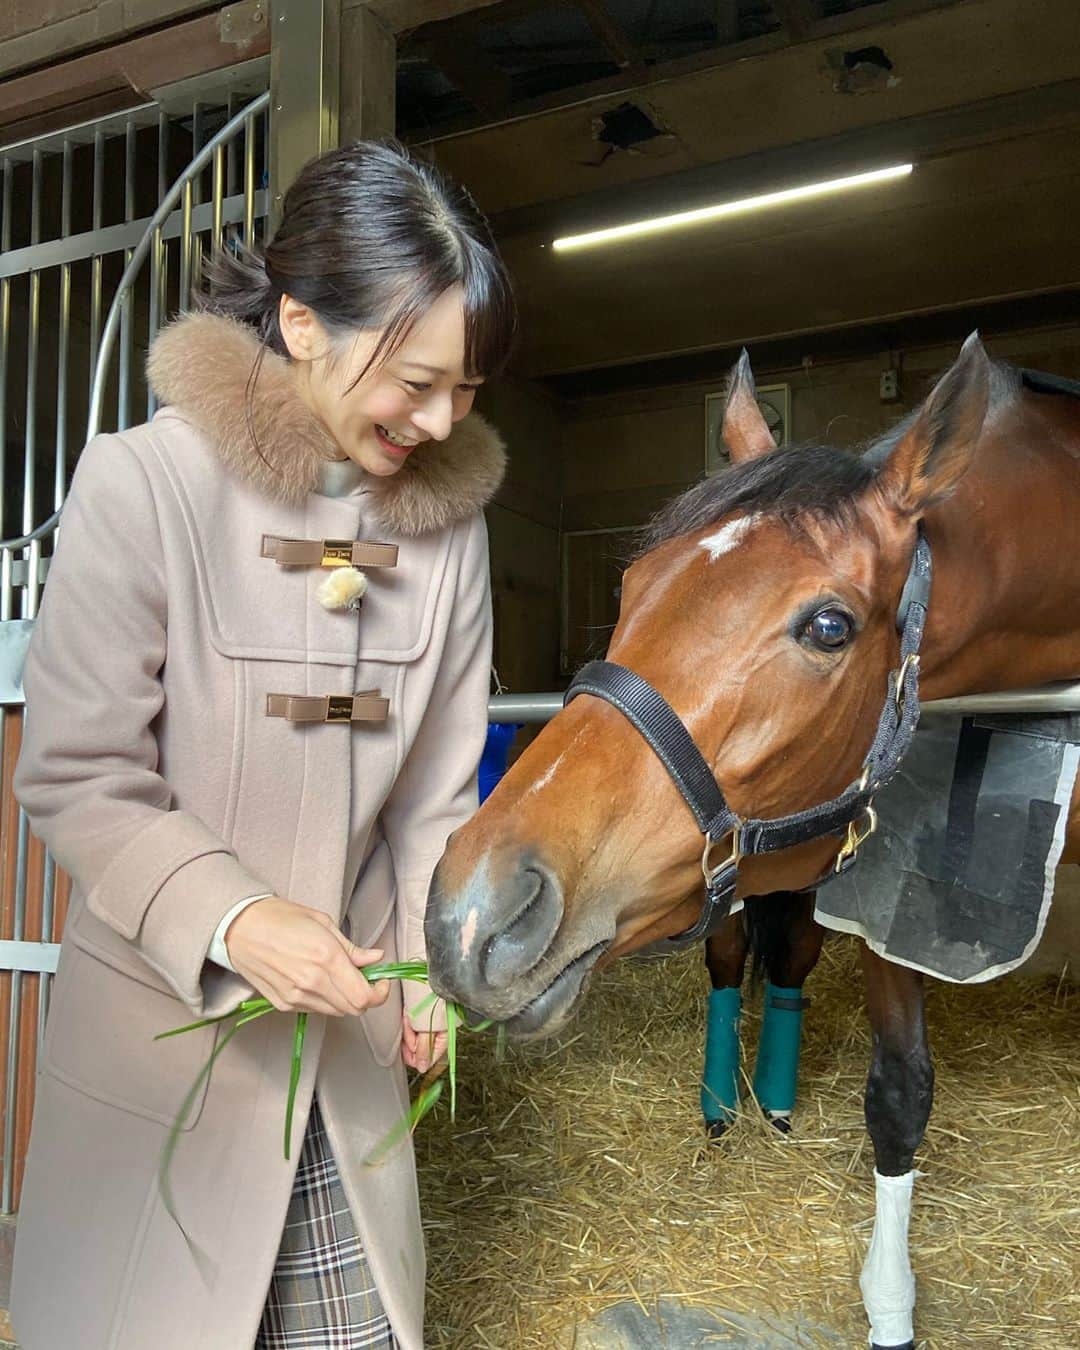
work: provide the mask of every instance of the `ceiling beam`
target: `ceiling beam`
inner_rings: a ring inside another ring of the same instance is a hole
[[[502,121],[510,121],[556,111],[644,88],[704,71],[719,68],[786,48],[792,39],[785,31],[717,46],[705,51],[648,66],[643,79],[628,72],[512,103]],[[927,13],[965,5],[977,5],[979,0],[886,0],[886,2],[818,21],[811,40],[839,39],[866,29],[880,30],[884,25]],[[410,139],[412,144],[429,144],[489,128],[494,122],[467,118],[450,120],[422,138]],[[536,0],[505,0],[496,12],[482,17],[495,19],[516,11],[527,2],[529,8],[535,7]]]
[[[371,9],[394,34],[409,31],[430,23],[448,20],[473,11],[484,9],[496,4],[499,0],[345,0],[344,8],[362,7]]]
[[[511,102],[511,81],[475,40],[472,25],[466,19],[450,24],[435,24],[425,31],[420,45],[434,64],[440,68],[450,81],[486,118],[500,119],[506,115]]]
[[[575,0],[576,7],[583,12],[595,35],[613,56],[617,65],[632,79],[641,81],[647,78],[648,70],[645,60],[635,45],[608,11],[602,0]]]
[[[907,118],[886,121],[812,140],[757,150],[746,155],[621,186],[611,185],[573,197],[511,209],[493,214],[492,225],[501,241],[523,234],[566,234],[582,232],[821,178],[901,161],[926,162],[966,147],[1057,128],[1080,124],[1080,79],[1072,79]]]

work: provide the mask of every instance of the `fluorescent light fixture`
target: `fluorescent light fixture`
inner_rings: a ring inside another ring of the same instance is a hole
[[[735,200],[693,210],[652,218],[623,225],[555,239],[552,248],[560,252],[630,239],[716,220],[752,211],[786,204],[901,178],[911,173],[914,167],[910,162],[884,168]]]

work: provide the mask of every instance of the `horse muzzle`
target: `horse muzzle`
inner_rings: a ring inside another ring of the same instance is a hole
[[[610,942],[615,932],[581,932],[568,941],[561,933],[565,910],[562,884],[553,870],[533,855],[519,854],[504,858],[497,870],[488,856],[482,857],[463,884],[449,885],[447,857],[440,863],[432,879],[425,920],[425,933],[431,986],[438,995],[464,1005],[471,1013],[506,1024],[508,1031],[515,1036],[542,1036],[566,1020],[582,994],[589,973]]]

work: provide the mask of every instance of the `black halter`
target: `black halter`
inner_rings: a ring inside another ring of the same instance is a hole
[[[774,820],[742,819],[731,810],[713,774],[678,715],[651,685],[629,669],[606,661],[591,661],[578,672],[565,694],[564,705],[583,692],[604,699],[627,717],[663,762],[706,838],[701,867],[705,881],[705,903],[695,925],[664,942],[676,948],[712,935],[727,916],[736,887],[738,863],[742,857],[773,852],[823,837],[847,832],[834,865],[815,886],[848,869],[856,861],[858,848],[877,826],[872,798],[895,774],[910,745],[920,712],[918,687],[919,649],[924,631],[931,581],[931,553],[921,525],[897,614],[897,627],[901,634],[901,665],[890,673],[888,694],[860,778],[828,802]],[[731,855],[716,866],[712,861],[713,848],[728,834],[732,835]]]

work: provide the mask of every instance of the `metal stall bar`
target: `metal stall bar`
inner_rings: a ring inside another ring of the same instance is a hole
[[[254,115],[250,114],[245,118],[244,143],[244,186],[243,243],[245,248],[250,250],[254,246],[255,232],[255,214],[256,186],[255,163],[256,128]]]
[[[10,279],[3,275],[0,279],[0,533],[3,527],[5,498],[6,464],[6,434],[9,329],[10,325]],[[13,163],[6,155],[3,160],[2,199],[0,206],[0,259],[10,250],[11,242],[13,180]],[[0,622],[12,618],[12,553],[4,549],[0,554]]]
[[[5,1092],[4,1149],[2,1184],[0,1188],[0,1209],[6,1213],[11,1211],[14,1187],[15,1142],[19,1046],[21,1015],[23,966],[12,969],[9,1001],[6,1090]],[[29,828],[25,813],[20,809],[18,818],[15,904],[12,933],[12,943],[22,944],[25,923],[27,858],[29,845]]]
[[[213,164],[212,217],[210,252],[211,256],[223,245],[223,205],[225,181],[224,176],[225,163],[223,147],[219,145],[214,152]]]
[[[167,309],[167,253],[160,227],[153,231],[150,249],[150,264],[148,344],[152,342],[160,326],[162,317]],[[157,204],[161,203],[167,190],[168,118],[162,110],[158,115],[157,162]],[[156,397],[148,380],[146,390],[146,419],[152,418],[157,406]]]
[[[67,476],[67,418],[71,291],[71,267],[65,263],[60,269],[58,344],[55,411],[55,453],[53,509],[60,509],[65,496]],[[65,137],[62,155],[61,237],[67,238],[71,234],[72,214],[72,143]]]
[[[185,179],[182,185],[182,201],[180,243],[180,265],[179,306],[181,311],[185,311],[189,308],[192,285],[192,253],[193,247],[192,220],[193,204],[191,179]]]
[[[994,713],[1080,712],[1080,681],[1067,681],[1034,688],[968,695],[925,702],[921,706],[923,714],[955,714],[967,716]],[[490,696],[488,703],[488,720],[495,723],[544,723],[552,719],[562,707],[563,695],[557,691],[528,694],[503,694]]]
[[[89,354],[91,387],[98,360],[101,326],[103,269],[103,250],[99,249],[92,254],[90,300],[90,345]],[[94,133],[92,204],[92,234],[96,239],[101,236],[104,201],[104,165],[105,143],[103,130],[99,127]]]
[[[37,445],[37,384],[40,335],[41,272],[35,270],[29,277],[28,326],[27,340],[23,494],[23,535],[34,530]],[[40,539],[30,538],[22,557],[14,566],[14,582],[23,586],[20,607],[22,618],[32,618],[36,614],[40,582],[38,569],[41,553]],[[30,247],[39,244],[41,237],[42,157],[40,150],[35,149],[32,164]]]
[[[131,394],[131,372],[134,337],[133,332],[134,319],[133,292],[129,290],[124,296],[121,306],[120,341],[120,357],[118,373],[117,429],[122,430],[130,426]],[[124,185],[125,219],[131,219],[135,212],[135,165],[136,133],[133,121],[129,118],[125,126],[124,145]],[[131,250],[125,250],[125,265],[130,262]]]

